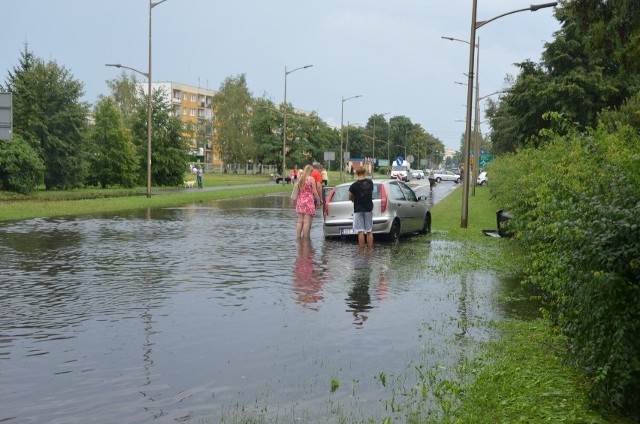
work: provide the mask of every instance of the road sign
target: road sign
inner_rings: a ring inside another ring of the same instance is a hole
[[[324,152],[324,160],[326,161],[330,161],[335,160],[335,152],[331,151],[326,151],[328,152]]]
[[[483,168],[490,162],[494,159],[494,156],[492,155],[480,155],[480,160],[479,164],[481,168]]]
[[[12,137],[12,93],[8,93],[2,92],[0,95],[0,140],[10,140]]]

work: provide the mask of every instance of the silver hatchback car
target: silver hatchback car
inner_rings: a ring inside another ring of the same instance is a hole
[[[412,189],[403,182],[395,180],[374,180],[373,203],[373,233],[384,235],[389,241],[396,241],[401,235],[415,233],[425,234],[431,232],[431,215],[425,196],[418,197]],[[349,188],[352,182],[342,184],[327,190],[323,212],[323,230],[325,238],[344,237],[354,235],[352,228],[353,218],[353,204],[349,199]]]

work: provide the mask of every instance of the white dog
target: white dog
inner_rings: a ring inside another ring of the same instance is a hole
[[[193,188],[195,183],[195,181],[194,180],[190,180],[188,181],[184,181],[184,188]]]

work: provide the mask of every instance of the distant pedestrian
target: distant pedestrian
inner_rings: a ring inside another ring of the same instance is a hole
[[[322,185],[326,187],[328,184],[328,173],[327,171],[323,166],[321,170],[322,181]]]
[[[354,173],[355,171],[353,165],[351,165],[350,168],[350,173],[352,180],[354,177]]]
[[[197,184],[199,188],[203,188],[203,170],[201,166],[197,166],[199,167],[196,167],[196,176]]]
[[[373,191],[374,185],[372,180],[366,178],[366,169],[363,167],[359,167],[356,171],[357,175],[357,180],[349,187],[349,198],[353,203],[354,210],[353,219],[353,229],[358,235],[359,248],[364,248],[366,238],[366,243],[369,248],[373,248]]]
[[[434,169],[431,169],[428,176],[429,183],[430,187],[430,191],[432,191],[434,186],[436,185],[436,182],[435,173]]]

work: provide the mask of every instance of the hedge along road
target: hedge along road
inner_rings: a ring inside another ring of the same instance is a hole
[[[476,342],[490,337],[485,321],[502,315],[493,300],[494,280],[492,275],[462,276],[441,271],[447,258],[448,243],[433,242],[429,235],[404,238],[397,244],[377,243],[371,255],[358,255],[356,242],[323,241],[319,219],[314,223],[311,245],[297,245],[294,238],[295,214],[285,193],[171,207],[51,219],[40,218],[0,224],[0,253],[4,261],[0,276],[0,307],[7,312],[0,317],[0,357],[4,357],[0,395],[4,405],[0,419],[43,421],[151,422],[157,419],[216,419],[226,414],[281,417],[283,422],[294,422],[302,417],[333,423],[345,417],[362,418],[401,417],[414,407],[438,409],[437,401],[416,393],[430,367],[452,367],[466,360]],[[431,196],[435,204],[454,185],[444,183]]]

